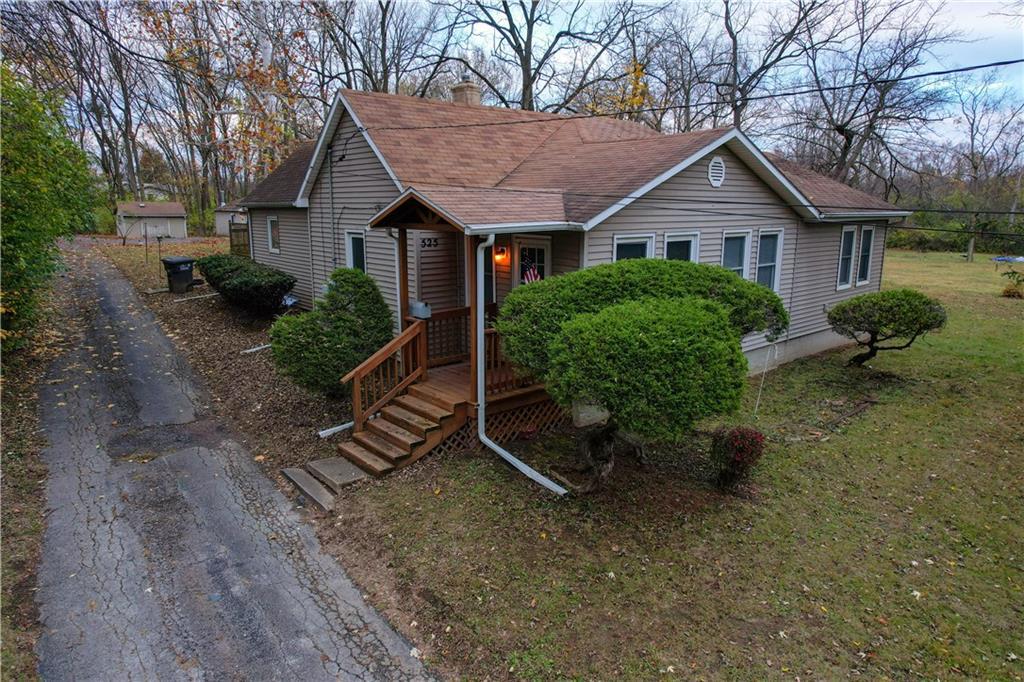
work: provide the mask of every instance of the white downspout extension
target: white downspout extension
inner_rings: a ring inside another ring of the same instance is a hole
[[[485,332],[484,265],[485,250],[494,245],[496,235],[492,233],[477,246],[476,261],[476,308],[477,312],[476,327],[477,362],[476,371],[476,379],[478,406],[477,411],[477,426],[478,438],[483,444],[501,457],[524,475],[560,496],[566,494],[567,490],[521,461],[486,435],[485,413],[486,409],[485,370]]]

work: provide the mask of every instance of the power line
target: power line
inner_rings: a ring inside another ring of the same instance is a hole
[[[517,125],[619,116],[646,113],[659,113],[696,106],[704,107],[733,104],[731,100],[720,99],[693,105],[673,105],[654,107],[647,107],[606,113],[577,114],[565,116],[550,113],[550,118],[532,118],[520,120],[453,124],[437,124],[418,126],[381,126],[364,128],[364,130],[422,130],[456,128],[473,128]],[[803,89],[791,90],[787,92],[748,96],[736,99],[746,102],[757,101],[825,92],[831,92],[868,86],[875,86],[967,72],[990,68],[996,68],[1024,63],[1024,59],[1014,59],[967,66],[862,82],[828,86],[796,86]]]
[[[686,204],[717,204],[769,208],[785,207],[792,209],[802,208],[815,209],[830,209],[858,211],[870,210],[863,206],[814,204],[794,204],[782,202],[753,201],[688,198],[682,197],[651,197],[647,195],[632,196],[632,192],[626,195],[537,188],[499,187],[483,185],[444,183],[421,178],[400,178],[407,186],[411,183],[420,183],[437,187],[456,189],[466,189],[534,195],[541,194],[547,195],[609,199],[614,200],[612,205],[631,198],[630,206],[640,201]],[[1024,211],[1006,211],[955,209],[939,209],[912,207],[895,207],[908,212],[965,215],[1024,216]],[[347,172],[346,176],[386,181],[392,183],[392,178],[384,173],[376,174]],[[734,216],[768,217],[745,213],[729,213]]]

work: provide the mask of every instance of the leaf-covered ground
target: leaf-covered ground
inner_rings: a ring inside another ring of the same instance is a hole
[[[799,360],[766,375],[758,416],[752,414],[760,378],[752,378],[739,422],[755,425],[771,439],[749,497],[722,496],[701,481],[700,448],[655,453],[646,469],[624,460],[607,490],[581,499],[556,500],[490,456],[435,457],[387,479],[351,490],[324,524],[323,538],[381,608],[419,644],[439,669],[471,677],[542,679],[681,676],[700,678],[833,678],[861,674],[874,678],[949,677],[1020,679],[1024,676],[1024,525],[1024,415],[1019,392],[1024,373],[1024,302],[999,298],[1003,283],[990,262],[965,263],[956,254],[887,253],[885,287],[912,286],[941,299],[950,311],[949,327],[901,353],[884,353],[864,372],[844,367],[850,350]],[[515,446],[518,453],[539,468],[569,460],[573,441],[563,436]]]

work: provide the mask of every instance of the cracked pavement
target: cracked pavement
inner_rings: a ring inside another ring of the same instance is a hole
[[[338,564],[321,552],[314,534],[289,501],[263,473],[229,430],[211,415],[204,390],[127,280],[101,255],[77,249],[68,281],[83,339],[56,361],[40,397],[43,423],[50,445],[43,454],[49,470],[46,492],[48,515],[37,593],[43,632],[37,644],[41,676],[49,680],[197,680],[201,679],[402,680],[427,679],[429,674],[411,653],[411,646],[366,603]]]

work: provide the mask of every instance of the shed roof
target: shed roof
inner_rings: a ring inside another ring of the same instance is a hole
[[[117,202],[117,211],[118,215],[138,217],[185,217],[187,213],[182,203],[173,201],[165,202]]]

